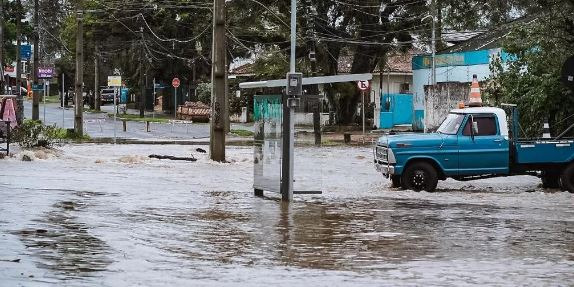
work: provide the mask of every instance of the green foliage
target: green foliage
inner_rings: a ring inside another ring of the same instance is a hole
[[[48,148],[64,140],[90,140],[88,135],[80,136],[73,131],[59,128],[55,125],[43,125],[41,121],[25,120],[22,124],[13,131],[12,137],[14,141],[24,148],[43,147]]]
[[[284,78],[286,74],[289,70],[289,60],[285,54],[280,51],[276,49],[271,49],[257,59],[254,65],[254,70],[258,77],[262,79],[275,79]]]
[[[210,83],[199,83],[197,87],[197,92],[198,100],[204,103],[209,105],[211,104],[212,84]]]
[[[26,120],[22,124],[14,130],[13,136],[13,140],[17,143],[22,147],[26,148],[39,147],[49,147],[54,144],[59,132],[55,126],[44,126],[40,121]]]
[[[232,129],[230,132],[240,137],[253,137],[254,135],[254,133],[252,131],[240,129]]]
[[[574,115],[574,92],[566,88],[560,81],[560,72],[563,64],[567,57],[574,55],[574,31],[571,25],[574,13],[574,5],[565,3],[551,8],[548,13],[541,15],[537,20],[530,23],[516,28],[507,38],[504,44],[504,50],[512,54],[512,59],[507,63],[503,64],[499,59],[491,64],[491,69],[493,73],[488,89],[487,97],[501,102],[514,103],[518,104],[522,132],[521,136],[534,137],[540,136],[542,124],[545,117],[549,118],[552,131],[555,136],[569,124],[573,123],[574,119],[566,120],[570,115]]]

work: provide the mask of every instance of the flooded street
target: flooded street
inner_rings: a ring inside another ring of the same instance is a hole
[[[193,146],[111,145],[72,145],[59,148],[59,152],[31,162],[9,159],[0,161],[0,286],[133,286],[232,286],[307,285],[311,286],[484,285],[506,286],[510,285],[565,286],[574,284],[574,195],[566,192],[541,189],[539,178],[524,176],[484,180],[473,182],[440,181],[437,193],[404,191],[390,188],[390,183],[374,171],[371,149],[338,147],[298,150],[299,163],[321,161],[321,169],[307,169],[299,178],[322,185],[324,195],[299,195],[291,205],[283,204],[278,194],[266,193],[264,199],[253,196],[253,148],[228,148],[229,164],[212,163]],[[147,159],[150,154],[198,157],[198,162],[178,162]]]

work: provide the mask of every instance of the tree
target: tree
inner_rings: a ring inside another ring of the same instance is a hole
[[[519,104],[518,105],[523,136],[534,137],[540,136],[543,118],[548,117],[554,135],[574,122],[574,91],[567,89],[560,81],[560,70],[567,57],[574,55],[574,0],[561,0],[554,3],[544,12],[540,13],[535,19],[527,24],[515,28],[503,44],[504,50],[512,55],[509,62],[504,65],[499,59],[492,66],[493,75],[491,79],[491,87],[487,96],[499,95],[500,101]]]

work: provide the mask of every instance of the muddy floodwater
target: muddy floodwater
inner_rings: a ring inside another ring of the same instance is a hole
[[[333,147],[324,149],[308,148],[298,150],[298,183],[321,186],[325,194],[297,196],[291,205],[282,204],[277,194],[268,193],[262,198],[253,196],[253,151],[249,148],[229,148],[227,164],[212,163],[193,146],[151,146],[74,145],[61,147],[58,153],[28,153],[34,161],[24,162],[17,158],[0,160],[0,286],[361,286],[446,286],[489,285],[574,286],[574,194],[555,190],[542,190],[538,178],[526,176],[493,179],[462,183],[451,180],[439,183],[439,190],[435,193],[404,191],[390,188],[389,183],[374,171],[370,149]],[[150,154],[198,157],[198,162],[179,162],[147,159]]]

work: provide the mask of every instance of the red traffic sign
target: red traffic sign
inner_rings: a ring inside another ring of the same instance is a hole
[[[362,91],[368,90],[370,85],[369,82],[370,81],[358,81],[357,84],[359,89]]]
[[[174,78],[172,81],[172,85],[174,88],[178,88],[180,85],[180,80],[178,78]]]

